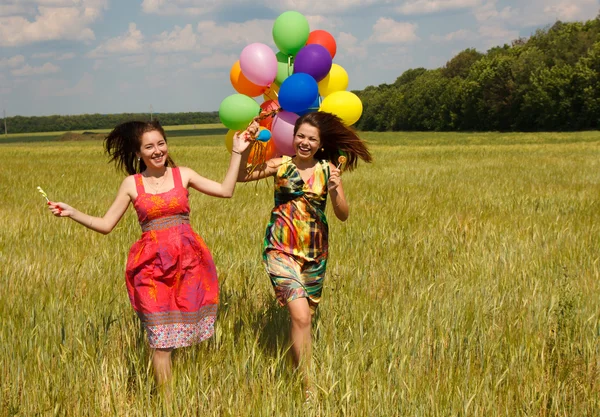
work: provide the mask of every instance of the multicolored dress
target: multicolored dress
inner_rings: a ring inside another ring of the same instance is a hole
[[[183,186],[179,169],[175,166],[171,169],[175,188],[163,193],[151,194],[145,191],[141,174],[134,175],[138,195],[133,203],[142,229],[142,237],[132,246],[127,260],[126,277],[127,289],[131,303],[145,327],[151,348],[176,348],[190,345],[203,341],[213,335],[218,302],[218,285],[216,269],[209,251],[202,238],[193,231],[189,223],[189,215],[188,190]]]
[[[329,163],[324,160],[318,161],[308,182],[304,182],[297,167],[289,156],[284,156],[282,165],[278,169],[274,179],[274,195],[275,203],[265,235],[263,247],[263,263],[271,280],[278,302],[282,306],[297,298],[306,298],[312,311],[316,310],[321,297],[328,255],[328,225],[325,213],[327,194],[327,184],[329,177]]]

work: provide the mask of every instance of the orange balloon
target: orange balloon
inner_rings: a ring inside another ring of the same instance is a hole
[[[268,112],[270,112],[276,110],[280,108],[280,106],[277,100],[269,100],[264,102],[260,105],[261,111]],[[259,122],[259,125],[265,127],[265,128],[270,130],[273,119],[273,116],[269,116]]]
[[[337,49],[336,42],[333,36],[328,32],[324,30],[315,30],[310,33],[306,44],[319,44],[326,48],[329,52],[332,58],[333,59],[336,54]]]
[[[256,141],[252,145],[251,151],[248,157],[248,164],[253,165],[261,164],[267,160],[272,158],[276,156],[276,151],[273,140],[268,140],[270,141],[264,142]]]
[[[230,71],[230,79],[231,83],[234,88],[238,93],[246,95],[250,97],[256,97],[262,95],[268,87],[263,86],[259,86],[253,83],[246,78],[243,74],[241,70],[240,63],[238,59],[233,65]]]

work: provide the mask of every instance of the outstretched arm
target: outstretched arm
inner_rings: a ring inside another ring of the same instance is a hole
[[[59,202],[54,202],[50,201],[48,204],[51,211],[56,217],[68,217],[75,221],[92,230],[104,234],[110,233],[122,217],[131,202],[132,190],[136,188],[133,176],[128,176],[122,183],[114,201],[103,217],[94,217],[79,211],[65,203]]]
[[[275,175],[279,167],[282,163],[282,158],[279,157],[270,159],[254,168],[254,170],[250,173],[247,172],[246,168],[249,151],[243,153],[240,163],[240,167],[237,179],[238,182],[247,182],[259,180],[267,177]]]
[[[330,198],[332,202],[334,212],[337,218],[342,221],[348,220],[349,212],[349,207],[345,197],[341,180],[340,170],[330,162],[329,164],[330,168],[330,175],[328,183],[328,190]]]
[[[233,140],[233,146],[229,166],[224,179],[221,183],[203,177],[191,169],[182,167],[180,169],[184,185],[191,187],[207,195],[224,198],[230,198],[233,194],[238,176],[238,172],[240,168],[243,155],[248,148],[250,143],[247,139],[246,131],[244,132],[235,134]],[[258,123],[253,123],[248,129],[255,127],[258,131]]]

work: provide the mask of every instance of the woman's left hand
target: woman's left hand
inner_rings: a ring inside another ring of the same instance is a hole
[[[341,170],[335,167],[330,167],[330,174],[328,182],[328,191],[331,191],[336,190],[341,183]]]
[[[244,132],[236,132],[233,137],[233,141],[232,148],[237,152],[241,153],[245,151],[249,146],[252,140],[258,131],[259,129],[259,125],[258,121],[254,120],[253,121]]]

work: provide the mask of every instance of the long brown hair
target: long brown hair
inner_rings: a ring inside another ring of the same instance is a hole
[[[294,137],[302,124],[306,123],[318,129],[321,144],[321,148],[317,151],[314,157],[319,160],[325,159],[337,165],[338,156],[343,155],[347,157],[345,165],[345,170],[352,170],[356,167],[359,158],[366,162],[372,162],[372,157],[365,143],[356,133],[353,129],[345,125],[339,117],[333,114],[325,112],[318,111],[303,115],[296,121],[294,129]]]
[[[105,151],[111,157],[110,162],[115,162],[118,169],[121,169],[130,175],[142,172],[147,168],[142,158],[138,161],[136,154],[141,149],[141,139],[144,133],[153,131],[157,131],[167,140],[165,132],[158,120],[149,122],[145,121],[131,121],[123,123],[115,127],[106,137],[104,143]],[[169,155],[164,166],[175,166],[174,162]]]

